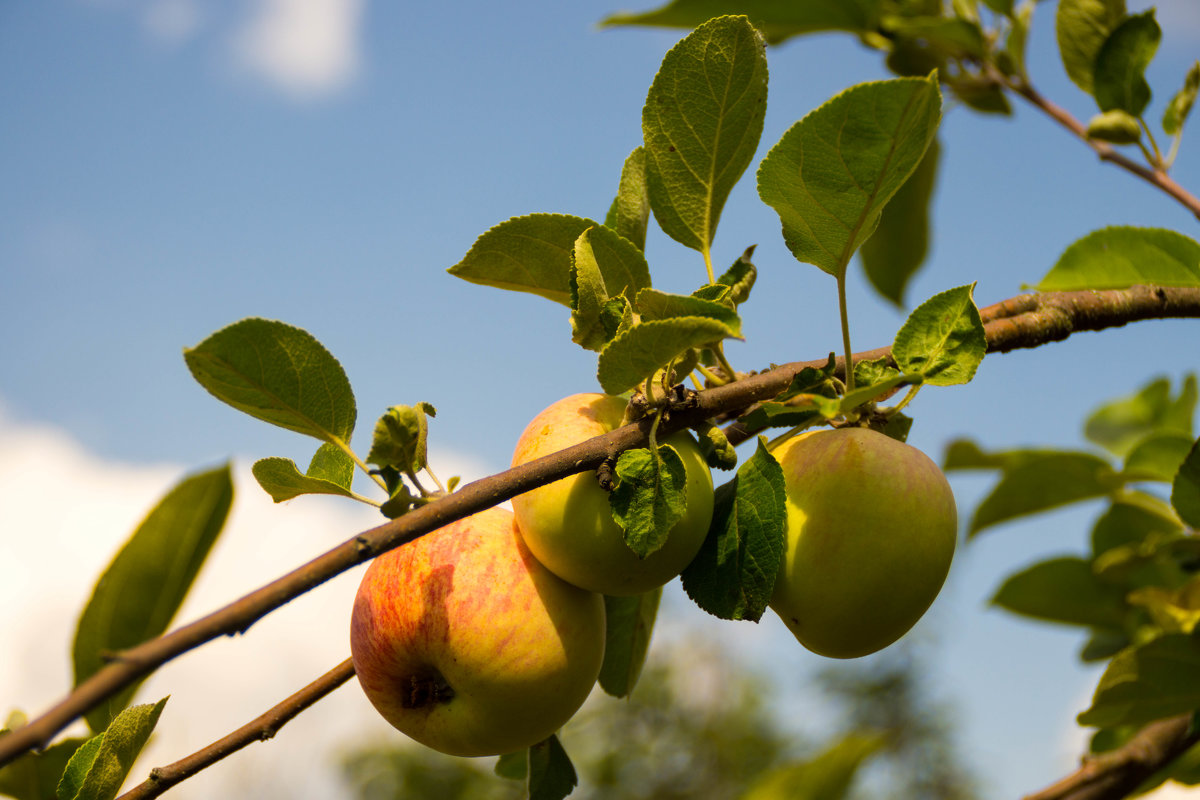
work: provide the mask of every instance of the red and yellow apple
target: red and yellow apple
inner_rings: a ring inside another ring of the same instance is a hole
[[[920,450],[867,428],[812,431],[786,441],[773,452],[785,475],[788,532],[786,546],[770,606],[780,616],[801,644],[817,654],[838,658],[856,658],[882,649],[905,634],[929,608],[946,579],[957,539],[957,513],[952,491],[941,469]]]
[[[547,738],[571,718],[588,696],[599,674],[605,647],[605,614],[603,598],[562,581],[543,567],[524,546],[509,510],[494,508],[446,526],[376,558],[365,573],[352,610],[351,649],[357,677],[369,700],[389,723],[418,742],[441,752],[461,756],[495,755],[518,751]]]
[[[635,595],[663,585],[678,575],[694,558],[706,536],[713,510],[712,475],[697,443],[687,431],[679,432],[660,440],[676,448],[686,468],[686,512],[671,529],[663,546],[642,560],[627,546],[621,529],[611,516],[608,494],[598,484],[595,474],[590,471],[573,475],[515,497],[511,500],[521,534],[533,555],[559,577],[585,589],[613,596]],[[512,464],[520,465],[615,429],[622,423],[627,400],[609,395],[586,393],[566,397],[540,412],[529,424],[516,444]]]

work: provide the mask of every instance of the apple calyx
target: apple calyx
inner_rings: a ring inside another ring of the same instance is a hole
[[[455,693],[453,689],[441,674],[434,670],[431,675],[423,677],[413,676],[410,680],[409,691],[402,696],[401,703],[403,708],[412,710],[447,703],[454,699]]]

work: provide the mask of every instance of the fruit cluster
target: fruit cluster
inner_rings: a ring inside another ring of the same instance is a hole
[[[697,443],[686,430],[665,438],[685,463],[687,508],[660,548],[641,559],[630,549],[611,513],[608,496],[591,473],[579,473],[513,498],[513,512],[497,507],[454,523],[376,558],[365,574],[352,611],[351,644],[355,670],[368,699],[391,724],[420,743],[450,755],[473,756],[513,753],[549,737],[577,712],[598,678],[605,650],[605,595],[624,596],[647,592],[672,580],[693,560],[705,540],[714,508],[711,474]],[[929,607],[945,579],[956,540],[956,512],[950,488],[938,467],[920,451],[865,428],[810,432],[785,441],[774,453],[784,472],[787,495],[786,545],[770,605],[807,649],[826,656],[848,658],[872,653],[901,637]],[[512,463],[522,464],[619,427],[627,402],[616,396],[580,393],[557,402],[533,419],[518,441]]]

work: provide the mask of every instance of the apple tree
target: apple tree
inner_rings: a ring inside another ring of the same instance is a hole
[[[484,287],[530,293],[562,306],[574,342],[594,355],[603,413],[586,411],[590,429],[558,416],[533,432],[543,440],[507,471],[467,484],[435,475],[426,448],[435,409],[425,401],[391,407],[375,423],[365,455],[351,446],[358,422],[354,391],[338,360],[311,334],[281,321],[238,320],[184,351],[187,367],[206,391],[240,411],[319,442],[308,466],[271,456],[254,463],[254,478],[276,501],[324,493],[377,506],[385,521],[196,621],[172,627],[172,619],[219,534],[234,497],[228,467],[190,475],[161,500],[108,565],[81,615],[73,647],[75,687],[32,719],[14,712],[0,738],[0,791],[21,799],[116,797],[168,702],[133,703],[140,683],[160,665],[214,639],[244,630],[285,603],[359,563],[401,563],[415,591],[356,626],[383,657],[354,656],[208,748],[156,769],[122,797],[152,797],[278,728],[359,672],[402,731],[410,714],[447,713],[446,726],[502,727],[519,681],[568,679],[626,698],[636,687],[657,623],[661,583],[681,572],[683,588],[699,608],[736,626],[777,612],[808,647],[836,656],[858,656],[902,638],[941,588],[956,542],[956,509],[941,470],[994,474],[995,485],[965,517],[966,542],[997,525],[1087,500],[1106,503],[1086,552],[1033,564],[998,586],[994,603],[1016,614],[1080,627],[1088,636],[1081,659],[1106,664],[1091,706],[1078,719],[1094,733],[1082,768],[1035,798],[1126,797],[1166,780],[1200,783],[1200,638],[1200,448],[1193,425],[1198,392],[1194,374],[1119,389],[1084,424],[1090,450],[988,449],[962,438],[935,461],[904,443],[924,393],[970,382],[992,354],[1044,347],[1073,335],[1153,319],[1200,316],[1200,244],[1177,230],[1117,225],[1083,235],[1033,281],[1033,292],[977,306],[972,283],[946,287],[914,307],[890,344],[856,352],[846,284],[857,254],[873,289],[899,305],[928,248],[930,198],[939,179],[939,125],[949,101],[982,114],[1008,114],[1014,102],[1028,104],[1146,191],[1161,191],[1200,218],[1200,201],[1169,174],[1200,84],[1200,61],[1178,80],[1161,120],[1146,118],[1151,89],[1145,76],[1163,33],[1152,11],[1130,14],[1122,0],[1059,0],[1053,24],[1065,73],[1097,106],[1089,122],[1078,121],[1035,89],[1024,55],[1037,4],[1030,0],[674,1],[658,10],[610,17],[605,24],[687,28],[650,83],[642,114],[643,137],[615,176],[616,197],[601,220],[562,210],[512,217],[481,234],[448,273]],[[724,344],[743,337],[743,315],[758,275],[753,246],[732,259],[713,251],[722,209],[758,153],[768,99],[769,48],[795,36],[842,31],[881,53],[894,78],[851,86],[800,117],[758,162],[752,178],[797,265],[839,311],[834,347],[799,353],[784,339],[778,364],[733,365]],[[496,780],[520,779],[531,798],[562,798],[581,780],[555,731],[583,699],[514,740],[503,730],[469,752],[497,755]],[[875,745],[847,737],[810,761],[782,766],[743,787],[750,798],[842,796]],[[396,672],[401,643],[435,640],[496,647],[512,667],[479,684],[452,681],[450,670],[426,662],[420,674]],[[876,631],[833,614],[813,644],[804,631],[825,606],[835,613],[892,588],[875,564],[903,564],[902,613]],[[650,222],[696,256],[696,288],[689,295],[661,291],[644,250]],[[490,513],[490,541],[515,536],[502,559],[470,558],[434,541],[512,499],[517,521]],[[687,556],[643,585],[619,582],[662,551]],[[588,658],[576,658],[522,622],[545,614]],[[613,568],[600,545],[575,562],[589,525],[634,567]],[[592,591],[586,614],[564,616],[554,597]],[[565,514],[564,480],[592,497]],[[540,586],[520,608],[511,607],[520,580]],[[69,723],[83,718],[90,737],[56,738]],[[392,603],[395,579],[362,590]],[[533,643],[519,654],[501,649],[524,637]]]

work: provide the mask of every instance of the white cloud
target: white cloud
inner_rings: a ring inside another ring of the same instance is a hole
[[[95,580],[144,515],[187,470],[173,465],[133,465],[101,460],[55,429],[13,425],[0,410],[0,624],[0,641],[14,658],[0,658],[0,720],[18,706],[32,717],[65,694],[71,685],[70,648],[79,612],[90,595]],[[347,657],[349,609],[363,568],[359,567],[306,594],[260,621],[241,636],[214,641],[167,664],[138,691],[138,703],[171,696],[149,748],[135,768],[130,782],[143,779],[151,767],[186,756],[252,719]],[[190,622],[293,568],[381,520],[375,511],[337,498],[303,497],[277,506],[259,489],[245,467],[235,468],[236,497],[228,524],[176,621]],[[178,798],[253,797],[342,798],[346,794],[337,777],[336,754],[363,741],[403,740],[375,714],[353,680],[289,724],[270,742],[254,744],[171,791]],[[447,453],[431,454],[448,474],[480,477],[479,467]]]
[[[247,23],[234,35],[234,49],[239,63],[255,76],[297,97],[314,97],[343,89],[355,79],[360,70],[362,21],[365,0],[257,0],[257,8]]]

